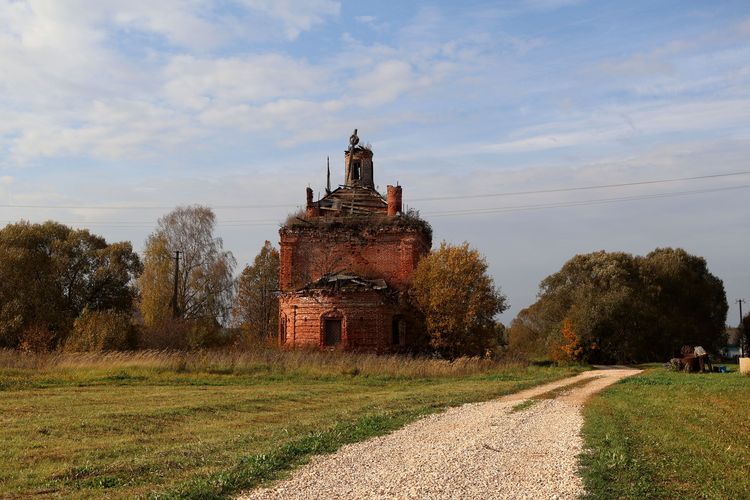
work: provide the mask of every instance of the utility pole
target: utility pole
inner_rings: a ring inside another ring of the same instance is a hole
[[[747,332],[744,331],[743,324],[743,318],[742,307],[743,303],[747,303],[745,299],[737,299],[735,302],[739,305],[740,323],[739,322],[740,336],[740,357],[747,357],[748,355],[748,338]]]
[[[173,287],[172,306],[173,318],[179,318],[178,299],[178,291],[179,269],[179,265],[180,251],[175,251],[175,266]]]

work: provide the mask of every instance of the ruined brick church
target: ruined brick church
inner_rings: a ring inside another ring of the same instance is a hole
[[[415,343],[418,335],[414,315],[406,299],[411,278],[419,260],[430,251],[432,235],[430,226],[414,213],[405,213],[402,208],[402,186],[387,185],[387,197],[383,197],[375,188],[373,154],[369,146],[361,146],[356,129],[350,139],[349,147],[344,153],[345,183],[332,191],[330,184],[330,167],[325,195],[315,202],[312,190],[308,186],[305,213],[291,217],[280,230],[280,303],[279,344],[289,347],[314,347],[361,351],[390,352],[407,349]]]

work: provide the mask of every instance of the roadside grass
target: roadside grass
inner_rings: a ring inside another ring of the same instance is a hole
[[[689,374],[671,371],[651,365],[642,374],[625,379],[592,398],[584,409],[585,424],[582,432],[587,450],[581,455],[581,467],[588,498],[747,498],[750,491],[750,387],[750,378],[733,371],[727,374]]]
[[[332,452],[344,444],[391,431],[419,417],[453,405],[489,399],[580,372],[581,368],[544,367],[470,359],[450,363],[438,360],[333,353],[268,351],[253,353],[124,353],[108,355],[25,355],[0,351],[0,497],[78,497],[222,498],[281,475],[315,454]]]

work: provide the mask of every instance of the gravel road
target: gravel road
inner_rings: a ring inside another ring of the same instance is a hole
[[[466,405],[424,418],[388,435],[345,446],[334,454],[316,457],[293,473],[291,477],[264,488],[246,492],[242,499],[346,499],[415,498],[443,499],[466,498],[576,498],[584,491],[577,473],[577,456],[583,447],[580,432],[582,424],[581,407],[589,396],[620,379],[640,372],[632,369],[600,369],[517,393],[493,401]],[[513,411],[513,407],[524,401],[557,389],[559,394],[551,399],[541,398],[525,409]],[[561,392],[563,385],[588,382]]]

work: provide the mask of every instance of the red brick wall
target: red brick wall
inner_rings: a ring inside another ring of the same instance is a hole
[[[280,231],[280,247],[281,267],[280,284],[283,291],[296,290],[328,273],[344,271],[354,273],[367,278],[382,278],[392,287],[402,291],[407,288],[419,259],[429,252],[431,242],[426,234],[403,228],[393,227],[379,228],[375,230],[363,230],[345,228],[325,229],[311,228],[288,230],[284,228]]]
[[[391,322],[394,316],[399,313],[399,306],[377,291],[362,291],[334,295],[323,292],[315,292],[308,296],[296,294],[283,295],[280,300],[280,310],[281,314],[280,329],[286,324],[286,341],[283,345],[289,347],[324,347],[324,319],[329,318],[337,318],[342,320],[342,338],[336,349],[384,352],[395,348],[391,344],[392,335]]]
[[[324,320],[328,317],[340,318],[342,322],[342,337],[337,349],[383,352],[398,349],[392,342],[392,321],[395,315],[406,318],[411,314],[392,292],[406,292],[418,261],[430,251],[431,237],[423,232],[394,225],[357,228],[319,225],[308,227],[285,227],[280,230],[280,284],[282,292],[280,299],[280,316],[279,333],[286,347],[316,346],[324,347]],[[331,293],[323,291],[294,292],[324,275],[332,272],[349,272],[371,279],[384,279],[392,290],[388,291],[365,290],[354,292]]]

